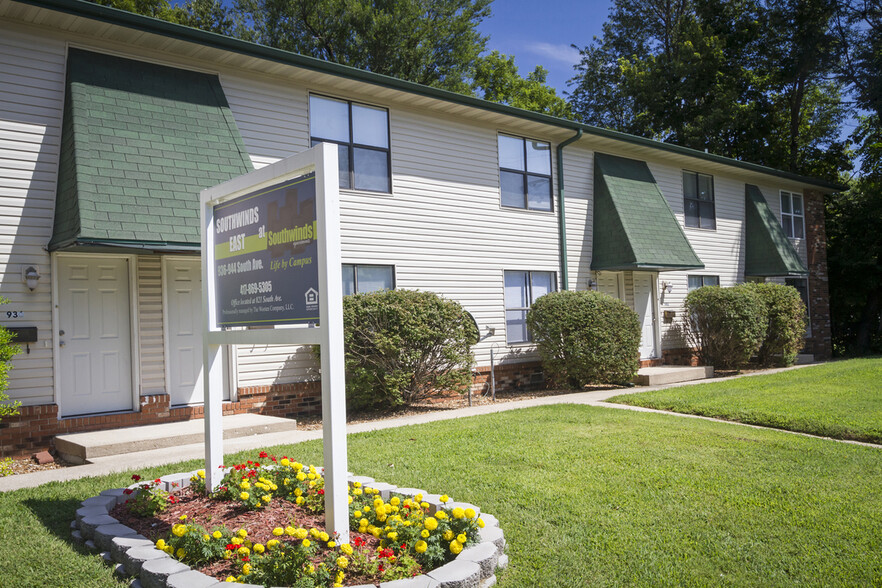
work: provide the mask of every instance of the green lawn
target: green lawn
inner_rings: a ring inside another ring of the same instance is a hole
[[[394,484],[450,494],[453,498],[475,503],[499,518],[509,543],[510,567],[500,577],[501,588],[622,585],[671,586],[739,586],[778,585],[882,586],[882,450],[707,421],[584,406],[557,405],[349,436],[350,471]],[[98,557],[80,552],[68,542],[69,526],[78,502],[106,488],[126,485],[129,473],[0,494],[0,531],[5,547],[0,553],[0,586],[118,586]],[[320,464],[321,443],[313,442],[271,450]],[[148,477],[195,468],[191,463],[140,472]],[[237,459],[255,457],[254,451]]]
[[[746,377],[728,381],[672,388],[611,398],[612,402],[699,415],[843,439],[882,443],[882,358],[862,358],[819,365],[768,375]]]

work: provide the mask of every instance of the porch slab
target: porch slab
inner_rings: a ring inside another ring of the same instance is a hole
[[[62,435],[55,438],[55,446],[60,456],[68,462],[77,464],[88,463],[94,458],[159,449],[204,442],[204,419],[193,420],[91,432]],[[295,420],[278,417],[248,413],[222,417],[223,437],[229,439],[268,433],[289,432],[297,429]]]
[[[655,386],[711,378],[715,375],[713,366],[700,366],[696,367],[684,366],[661,366],[657,367],[647,367],[639,369],[633,383],[642,386]]]

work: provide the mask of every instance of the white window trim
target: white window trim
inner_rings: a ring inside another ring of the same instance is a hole
[[[805,239],[806,232],[805,223],[805,198],[803,194],[797,192],[793,192],[785,190],[781,190],[779,196],[779,204],[781,212],[781,225],[789,239]],[[802,201],[803,214],[793,214],[793,196],[799,196]],[[795,237],[794,223],[798,217],[802,227],[802,237]],[[783,200],[786,196],[790,201],[790,213],[784,212]],[[787,231],[785,227],[785,218],[789,219],[791,235],[787,235]]]

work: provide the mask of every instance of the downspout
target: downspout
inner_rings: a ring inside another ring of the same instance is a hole
[[[559,241],[561,272],[561,284],[562,290],[568,290],[568,263],[567,256],[564,193],[564,187],[563,164],[562,158],[563,154],[563,148],[581,138],[583,133],[581,128],[576,131],[576,135],[559,144],[556,149],[557,153],[558,195],[559,237]]]

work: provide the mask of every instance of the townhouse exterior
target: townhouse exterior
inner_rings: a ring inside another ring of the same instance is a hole
[[[648,364],[689,362],[692,356],[676,333],[685,295],[694,287],[759,279],[790,283],[802,292],[811,313],[806,351],[821,360],[831,353],[823,206],[824,195],[838,188],[822,181],[470,98],[75,0],[0,0],[0,294],[10,301],[0,309],[0,325],[20,330],[23,350],[10,373],[9,397],[22,402],[21,415],[0,423],[0,451],[8,456],[48,447],[56,434],[201,417],[201,303],[198,191],[326,141],[339,145],[344,290],[352,293],[392,287],[430,290],[461,303],[474,317],[484,337],[476,346],[476,388],[486,387],[492,350],[498,386],[528,384],[542,377],[524,320],[529,303],[548,291],[597,289],[622,299],[638,313],[643,327],[641,359]],[[287,346],[238,346],[227,351],[232,386],[225,393],[224,413],[253,411],[289,417],[318,410],[320,400],[311,350]]]

